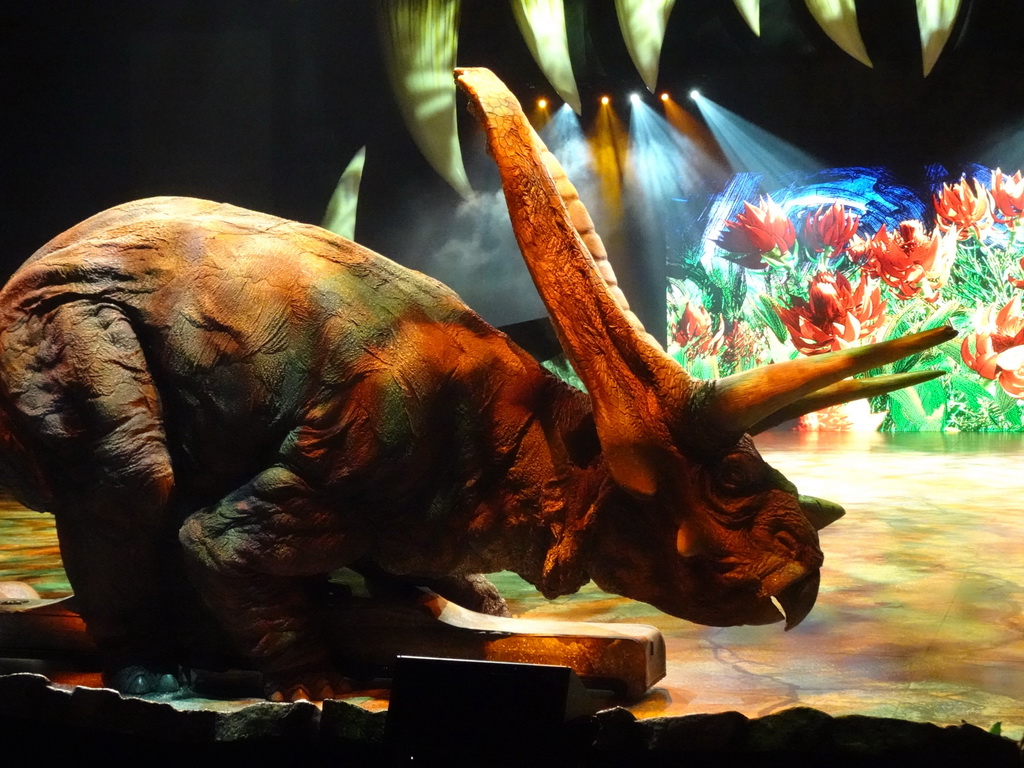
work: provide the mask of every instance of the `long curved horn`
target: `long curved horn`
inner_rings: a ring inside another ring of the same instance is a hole
[[[791,419],[797,418],[811,412],[859,399],[876,397],[900,389],[923,383],[944,375],[945,371],[939,370],[924,370],[897,374],[877,376],[866,379],[847,379],[809,394],[791,403],[758,422],[747,429],[748,434],[755,435]]]
[[[873,383],[857,383],[852,389],[835,385],[843,379],[921,351],[956,336],[951,328],[938,329],[875,345],[780,363],[713,381],[693,380],[645,331],[620,296],[602,244],[583,205],[559,165],[528,122],[517,100],[491,71],[479,68],[456,69],[456,81],[471,98],[471,104],[486,132],[488,148],[499,169],[509,213],[522,254],[564,350],[591,396],[596,427],[607,466],[616,483],[632,493],[644,496],[657,492],[659,468],[667,451],[715,452],[735,442],[739,435],[786,408],[806,410],[904,386],[924,379],[884,377]]]
[[[645,334],[634,315],[621,307],[612,289],[601,276],[579,230],[587,231],[593,248],[600,244],[586,211],[573,205],[577,199],[563,172],[527,120],[517,100],[491,71],[479,68],[456,69],[456,81],[466,91],[487,134],[489,151],[498,166],[513,227],[525,260],[563,349],[592,397],[596,426],[609,471],[620,486],[638,495],[652,495],[656,490],[657,453],[670,443],[665,416],[685,403],[695,382]],[[564,194],[578,221],[574,222],[562,199]],[[559,176],[563,195],[546,165]]]
[[[716,381],[710,405],[713,423],[727,433],[740,434],[761,423],[784,408],[849,377],[917,353],[955,337],[957,332],[948,325],[880,343],[782,362],[736,374]],[[820,401],[810,400],[812,406],[817,402],[833,404],[872,394],[866,387],[873,379],[867,379],[854,386],[862,388],[865,394],[854,394],[841,400],[827,401],[837,390],[826,391]]]
[[[620,288],[606,249],[590,215],[579,195],[560,163],[537,136],[538,148],[544,166],[550,175],[572,225],[579,235],[586,250],[592,259],[594,268],[625,317],[626,321],[651,345],[663,351],[662,344],[646,330],[639,318],[631,309],[627,298]],[[679,371],[684,376],[689,375],[680,366]]]

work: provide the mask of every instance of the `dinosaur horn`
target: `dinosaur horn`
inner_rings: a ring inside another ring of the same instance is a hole
[[[875,397],[903,388],[917,385],[944,375],[943,370],[925,370],[897,374],[871,377],[867,379],[847,379],[814,392],[791,403],[751,426],[747,431],[752,436],[792,419],[798,418],[808,413],[858,399]]]
[[[645,496],[656,492],[657,453],[669,443],[664,416],[670,399],[687,399],[694,383],[643,329],[631,311],[617,300],[622,291],[602,277],[602,271],[614,277],[588,214],[562,170],[529,123],[516,99],[491,71],[479,68],[456,69],[456,80],[469,96],[487,135],[488,148],[499,169],[510,216],[525,261],[551,319],[560,344],[592,397],[595,421],[605,460],[616,483],[634,494]]]
[[[791,405],[795,407],[784,413],[791,417],[821,407],[888,391],[921,381],[888,377],[874,377],[838,387],[834,385],[846,378],[918,353],[955,337],[957,331],[945,326],[880,343],[782,362],[736,374],[716,381],[711,399],[712,416],[715,426],[727,433],[741,433],[770,423],[770,417]]]

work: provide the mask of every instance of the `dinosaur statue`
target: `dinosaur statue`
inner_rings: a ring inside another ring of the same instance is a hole
[[[661,350],[623,303],[599,238],[573,188],[502,83],[486,69],[456,72],[487,132],[490,151],[499,167],[516,236],[560,341],[588,392],[567,386],[470,310],[447,287],[317,227],[199,199],[143,199],[102,212],[48,242],[19,269],[0,294],[0,479],[30,508],[54,513],[65,567],[91,634],[104,655],[107,683],[131,693],[174,690],[187,653],[187,628],[201,603],[237,649],[263,672],[269,698],[329,698],[346,685],[313,610],[325,575],[345,565],[376,579],[425,584],[472,609],[502,614],[504,602],[482,574],[505,569],[519,573],[549,598],[574,592],[591,579],[604,590],[647,602],[674,616],[711,625],[799,623],[815,604],[822,558],[816,530],[843,514],[838,505],[804,496],[758,455],[749,435],[795,414],[925,381],[937,371],[853,380],[850,376],[927,349],[953,335],[944,328],[869,346],[774,365],[714,381],[695,380]]]

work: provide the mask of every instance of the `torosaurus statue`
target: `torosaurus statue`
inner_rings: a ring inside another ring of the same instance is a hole
[[[486,130],[490,153],[499,166],[514,231],[559,340],[587,392],[565,385],[439,283],[322,229],[223,204],[187,198],[148,198],[104,211],[51,240],[22,265],[0,294],[0,478],[26,507],[54,513],[65,568],[90,632],[104,656],[107,683],[131,693],[172,690],[188,654],[187,617],[201,603],[235,645],[262,673],[271,699],[324,698],[341,691],[345,680],[314,617],[315,583],[340,567],[429,586],[469,608],[499,614],[508,610],[483,573],[514,570],[549,598],[574,592],[591,579],[604,590],[648,603],[674,616],[710,625],[760,624],[802,621],[816,600],[822,556],[816,531],[843,513],[835,504],[803,496],[759,456],[749,435],[788,417],[927,380],[937,372],[848,379],[951,338],[949,328],[775,365],[715,380],[694,380],[646,334],[624,301],[584,206],[504,85],[487,69],[462,69],[455,74]]]

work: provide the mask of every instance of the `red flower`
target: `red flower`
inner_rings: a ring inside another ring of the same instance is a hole
[[[1024,214],[1024,178],[1019,170],[1012,176],[1004,175],[998,167],[992,174],[992,183],[990,189],[994,208],[1005,218],[995,216],[1001,223],[1013,226]]]
[[[1024,289],[1024,279],[1016,278],[1008,275],[1007,279],[1010,284],[1017,288]],[[1024,257],[1022,257],[1018,265],[1024,270]]]
[[[905,221],[900,223],[898,230],[889,235],[884,224],[875,236],[869,240],[855,238],[849,249],[855,261],[861,262],[868,276],[880,278],[895,290],[899,299],[907,300],[922,292],[925,301],[934,302],[939,298],[939,290],[944,286],[956,255],[956,231],[952,230],[944,234],[936,232],[925,234],[920,221]]]
[[[943,184],[941,193],[933,197],[938,227],[944,231],[956,229],[959,239],[967,239],[972,228],[980,237],[980,230],[991,226],[992,222],[989,210],[989,200],[987,192],[975,179],[973,192],[964,177],[959,182],[953,185]]]
[[[1015,295],[1006,305],[999,309],[994,305],[989,308],[979,323],[982,329],[964,338],[961,347],[961,355],[965,364],[986,379],[996,379],[1004,390],[1013,397],[1024,398],[1024,315],[1022,315],[1019,295]]]
[[[681,347],[688,347],[688,351],[693,355],[709,356],[717,354],[721,346],[724,328],[724,320],[720,317],[717,331],[713,331],[711,317],[707,309],[699,305],[695,306],[688,302],[685,307],[674,329],[673,338]]]
[[[836,202],[829,206],[822,205],[814,214],[808,214],[804,222],[803,235],[804,243],[816,252],[841,253],[857,230],[860,220],[858,215],[848,213],[840,203]]]
[[[728,221],[715,243],[726,252],[744,257],[733,260],[748,269],[763,270],[767,265],[760,257],[774,252],[779,255],[789,252],[796,240],[795,228],[779,206],[766,196],[761,198],[759,206],[753,206],[744,201],[744,212],[739,214],[735,220]]]
[[[791,308],[776,307],[776,311],[788,329],[794,345],[802,354],[811,355],[847,348],[868,339],[878,328],[887,304],[881,298],[879,286],[871,284],[866,274],[862,274],[855,291],[844,275],[821,271],[809,280],[808,300],[791,296]]]
[[[720,359],[723,369],[736,370],[759,366],[766,362],[765,347],[761,338],[750,326],[741,320],[736,320],[723,338]]]

